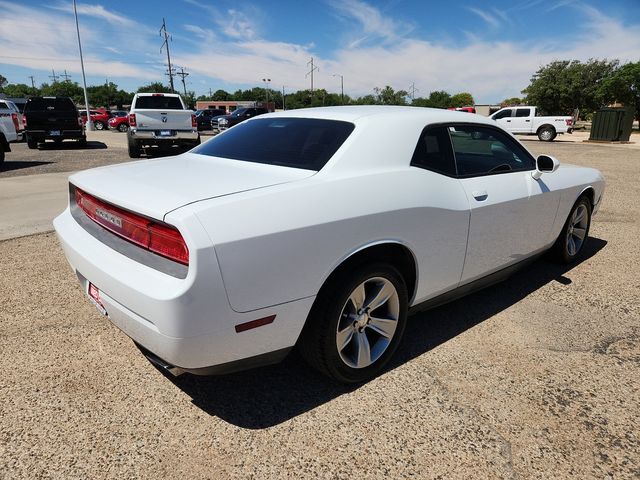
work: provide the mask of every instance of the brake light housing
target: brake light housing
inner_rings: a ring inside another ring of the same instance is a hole
[[[565,119],[566,125],[568,126],[572,126],[573,123],[573,119]]]
[[[135,113],[131,113],[133,114],[129,114],[129,125],[130,127],[134,127],[137,126]]]
[[[18,118],[17,113],[12,113],[11,116],[16,132],[19,132],[20,130],[20,126]]]
[[[105,202],[76,187],[75,192],[75,201],[78,206],[91,220],[120,237],[142,248],[168,259],[184,265],[189,265],[189,250],[180,232],[174,226],[155,221]]]
[[[192,128],[197,128],[197,122],[195,114],[192,114],[191,116],[191,120]]]

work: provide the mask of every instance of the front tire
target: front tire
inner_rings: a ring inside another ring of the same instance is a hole
[[[400,273],[391,265],[379,263],[370,265],[366,264],[337,277],[321,291],[315,302],[303,331],[299,345],[300,352],[307,362],[322,373],[342,383],[354,383],[366,381],[378,375],[395,352],[405,329],[408,307],[408,295],[406,285]]]
[[[549,142],[554,140],[557,135],[557,134],[554,128],[549,126],[546,126],[539,129],[537,134],[539,139],[540,140]]]
[[[127,132],[127,131],[129,128],[128,124],[122,123],[118,126],[118,130],[121,132]]]
[[[105,126],[105,125],[103,122],[99,121],[95,121],[94,124],[95,129],[99,131],[104,130]]]
[[[29,149],[37,149],[38,144],[37,140],[36,140],[30,136],[27,136],[27,145]]]
[[[575,204],[571,211],[559,236],[552,248],[555,258],[561,263],[571,263],[577,259],[587,240],[591,221],[592,208],[590,200],[585,196],[581,196]]]

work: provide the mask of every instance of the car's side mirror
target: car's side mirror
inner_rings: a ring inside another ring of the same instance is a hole
[[[548,155],[539,155],[536,160],[536,169],[532,173],[532,177],[537,180],[541,177],[543,173],[552,173],[556,171],[559,167],[560,163],[555,157]]]

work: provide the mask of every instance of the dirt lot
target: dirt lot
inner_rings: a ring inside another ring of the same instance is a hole
[[[601,168],[608,181],[603,207],[593,224],[585,259],[569,269],[542,260],[505,282],[460,301],[412,317],[399,355],[384,375],[355,389],[337,386],[308,370],[295,353],[280,365],[223,377],[168,379],[152,367],[126,337],[95,311],[80,291],[52,233],[0,242],[0,360],[4,371],[0,381],[0,478],[402,478],[638,478],[640,474],[640,211],[640,150],[623,146],[527,141],[525,145],[536,153],[551,152],[562,161]],[[126,149],[95,149],[95,161],[126,161]]]

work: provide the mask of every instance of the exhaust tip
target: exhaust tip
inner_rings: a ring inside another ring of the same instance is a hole
[[[156,367],[162,371],[169,373],[172,377],[177,377],[186,372],[181,368],[171,364],[165,361],[148,350],[139,344],[134,342],[138,348],[147,359]]]

